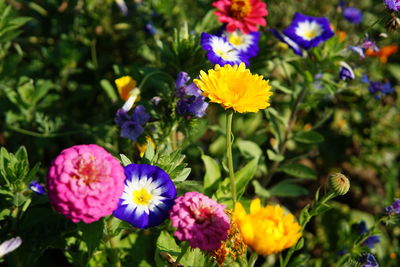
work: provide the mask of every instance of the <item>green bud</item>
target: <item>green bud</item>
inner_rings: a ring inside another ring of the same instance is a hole
[[[348,178],[344,175],[340,173],[333,173],[335,174],[331,174],[328,181],[330,189],[335,193],[338,195],[344,195],[349,191],[350,187],[350,183]]]

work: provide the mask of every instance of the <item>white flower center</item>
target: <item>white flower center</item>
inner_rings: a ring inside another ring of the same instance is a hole
[[[213,52],[219,56],[223,59],[227,61],[240,61],[238,51],[229,43],[225,41],[221,38],[213,36],[211,40],[211,45]]]
[[[244,51],[248,49],[248,47],[252,44],[253,40],[253,36],[249,34],[243,34],[238,31],[234,31],[236,32],[228,33],[227,34],[228,40],[230,44],[236,48],[236,49]]]
[[[305,21],[299,23],[296,29],[296,35],[300,36],[305,40],[309,41],[320,36],[322,34],[323,30],[320,24],[319,24],[315,21]]]

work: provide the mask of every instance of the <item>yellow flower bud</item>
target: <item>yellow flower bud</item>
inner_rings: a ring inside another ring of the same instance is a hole
[[[344,195],[349,191],[350,187],[350,183],[348,178],[344,175],[340,173],[333,173],[335,174],[331,174],[328,181],[330,189],[335,193],[338,195]]]

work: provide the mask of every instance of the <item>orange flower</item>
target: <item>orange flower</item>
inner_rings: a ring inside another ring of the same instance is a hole
[[[377,52],[374,51],[370,48],[366,50],[365,54],[368,56],[374,56],[378,57],[381,63],[387,63],[388,59],[388,57],[397,52],[398,50],[398,46],[396,45],[389,45],[383,47]]]

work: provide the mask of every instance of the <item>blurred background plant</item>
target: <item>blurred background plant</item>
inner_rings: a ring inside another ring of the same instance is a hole
[[[220,25],[213,14],[212,1],[178,0],[171,1],[111,0],[53,0],[41,1],[7,0],[0,3],[0,175],[0,242],[16,236],[22,237],[22,246],[4,259],[9,266],[33,266],[54,265],[97,266],[111,262],[112,252],[108,244],[111,239],[119,249],[122,264],[136,266],[166,266],[170,255],[177,256],[180,251],[168,225],[140,231],[116,219],[104,219],[89,225],[72,223],[53,211],[45,194],[37,195],[27,187],[34,179],[44,186],[48,167],[61,150],[76,144],[98,144],[120,158],[125,165],[130,162],[154,164],[163,168],[177,185],[179,195],[192,190],[201,192],[232,208],[225,154],[225,114],[219,106],[210,104],[205,117],[185,116],[176,111],[177,98],[175,81],[182,70],[193,78],[212,67],[199,43],[200,33],[217,31]],[[250,60],[250,70],[269,79],[274,92],[271,107],[258,113],[235,116],[233,123],[233,159],[238,193],[246,207],[255,195],[268,203],[280,203],[296,214],[313,201],[319,187],[325,193],[328,174],[339,170],[351,179],[351,188],[349,193],[330,202],[330,209],[312,219],[304,230],[304,247],[296,246],[301,252],[294,252],[290,266],[318,266],[341,262],[364,263],[361,256],[372,251],[382,266],[400,266],[399,223],[395,219],[387,229],[376,223],[394,199],[400,197],[399,185],[400,117],[399,107],[400,57],[396,50],[400,40],[398,32],[393,32],[393,15],[380,0],[352,1],[288,1],[268,0],[268,26],[261,30],[258,55]],[[282,30],[288,26],[295,12],[328,18],[336,36],[299,57],[276,38],[270,29]],[[150,117],[137,141],[121,138],[119,128],[114,122],[116,111],[123,105],[113,81],[128,74],[137,81],[140,92],[139,104],[144,106]],[[187,266],[205,265],[206,260],[199,250],[185,255],[181,262]],[[343,10],[353,6],[363,12],[356,24]],[[343,62],[352,69],[355,78],[342,80],[339,72]],[[272,266],[280,261],[274,255],[257,261],[257,265]],[[374,235],[380,238],[371,248],[360,245],[362,240]],[[374,41],[381,52],[360,48],[366,40]],[[365,232],[355,228],[364,221],[367,225]]]

